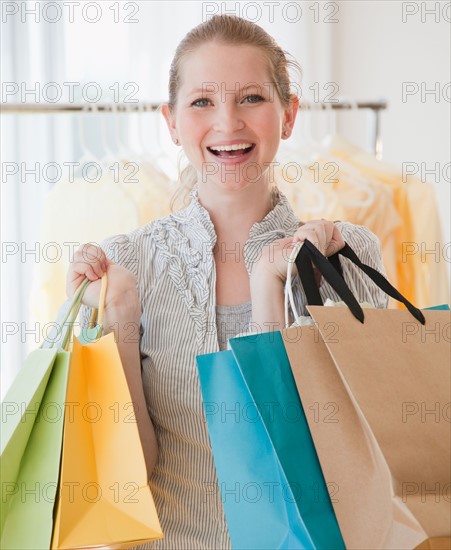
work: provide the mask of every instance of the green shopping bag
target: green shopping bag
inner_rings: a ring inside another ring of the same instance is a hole
[[[61,327],[67,327],[60,348],[52,347],[48,349],[40,348],[30,354],[1,404],[1,448],[0,463],[2,494],[0,528],[0,547],[9,550],[45,549],[50,547],[53,525],[53,510],[59,475],[66,391],[70,358],[70,353],[67,349],[84,290],[89,283],[87,279],[78,289]]]

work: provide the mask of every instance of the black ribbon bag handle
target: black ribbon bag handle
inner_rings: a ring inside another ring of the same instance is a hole
[[[404,304],[409,311],[421,324],[425,324],[425,318],[422,312],[405,298],[383,275],[373,268],[363,263],[347,243],[342,249],[328,259],[310,242],[310,241],[305,240],[295,260],[301,282],[309,305],[323,305],[319,290],[316,284],[312,262],[321,274],[360,322],[364,323],[364,313],[357,299],[352,293],[343,277],[338,255],[344,256],[358,267],[384,292],[391,297]]]

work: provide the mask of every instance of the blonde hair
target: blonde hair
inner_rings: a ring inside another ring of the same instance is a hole
[[[184,58],[205,43],[214,41],[226,44],[241,45],[249,45],[260,48],[268,63],[269,72],[277,94],[283,106],[288,107],[291,101],[291,94],[289,69],[293,69],[298,72],[300,81],[302,74],[302,69],[296,60],[287,52],[280,48],[272,36],[259,26],[245,19],[232,15],[216,15],[189,31],[178,46],[171,64],[169,78],[169,98],[168,105],[170,110],[174,111],[177,101],[177,96],[181,83],[181,68]],[[178,167],[180,184],[171,201],[171,210],[175,209],[178,202],[182,208],[188,201],[188,195],[198,179],[196,170],[183,156],[179,156]]]

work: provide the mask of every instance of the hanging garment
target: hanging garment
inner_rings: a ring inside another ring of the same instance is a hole
[[[421,308],[432,304],[450,304],[450,283],[446,264],[451,261],[451,248],[449,243],[443,243],[442,233],[434,190],[431,184],[421,182],[418,178],[409,177],[407,180],[409,205],[414,219],[413,229],[414,229],[413,239],[410,245],[405,247],[405,261],[414,263],[415,269],[414,288],[416,299]]]
[[[377,235],[381,242],[384,265],[389,279],[394,285],[398,286],[397,245],[398,232],[402,224],[402,220],[395,206],[393,190],[376,179],[363,175],[354,167],[341,158],[323,155],[304,163],[287,161],[277,166],[274,171],[278,186],[288,197],[297,215],[304,221],[319,219],[345,220],[358,225],[364,225]]]
[[[39,240],[43,248],[46,243],[54,243],[60,252],[59,257],[43,258],[36,266],[31,301],[32,315],[37,322],[44,324],[55,317],[59,306],[66,298],[66,274],[73,255],[80,245],[88,242],[99,243],[110,235],[126,233],[157,218],[167,215],[170,211],[170,201],[175,189],[175,183],[171,183],[164,174],[146,163],[137,164],[137,171],[132,163],[125,161],[119,163],[119,171],[114,174],[108,173],[95,182],[89,182],[80,178],[73,181],[61,181],[48,194],[44,205]]]
[[[328,184],[336,193],[345,213],[343,218],[352,223],[366,226],[379,237],[381,242],[383,259],[388,278],[394,286],[398,286],[397,255],[397,234],[402,224],[402,220],[395,206],[393,190],[372,177],[363,177],[359,174],[357,178],[349,169],[349,165],[338,157],[336,158],[323,158],[318,161],[319,166],[323,167],[333,162],[337,169],[332,181]],[[327,172],[323,168],[320,172],[323,181],[327,181]],[[362,186],[356,184],[359,179]]]
[[[376,160],[372,155],[338,137],[333,140],[330,150],[332,155],[341,158],[359,169],[364,175],[372,178],[389,187],[393,191],[394,204],[403,223],[396,228],[396,250],[398,281],[398,287],[401,293],[420,307],[426,307],[432,304],[449,303],[450,293],[448,279],[446,250],[444,243],[434,191],[430,184],[422,182],[417,178],[409,177],[404,182],[400,170],[385,162]],[[440,248],[440,253],[424,254],[426,250],[435,250]]]
[[[274,178],[278,187],[287,197],[296,215],[304,222],[316,219],[341,220],[346,220],[346,212],[340,201],[340,198],[334,189],[315,180],[314,174],[310,169],[308,165],[303,166],[299,163],[286,164],[282,164],[274,168]]]
[[[131,196],[109,176],[105,176],[96,182],[88,182],[83,179],[59,182],[48,194],[43,209],[39,238],[42,248],[48,243],[54,244],[59,253],[58,259],[42,257],[34,272],[31,300],[32,314],[36,321],[43,324],[56,317],[60,304],[66,300],[66,274],[74,254],[81,244],[90,242],[98,243],[113,233],[127,233],[140,225],[139,211]]]

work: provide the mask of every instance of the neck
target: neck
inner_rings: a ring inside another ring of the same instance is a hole
[[[252,225],[262,220],[273,208],[273,197],[270,186],[262,183],[254,184],[242,189],[236,190],[222,189],[213,184],[205,183],[198,183],[198,198],[203,207],[207,208],[219,241],[238,240],[243,241],[247,240]]]

